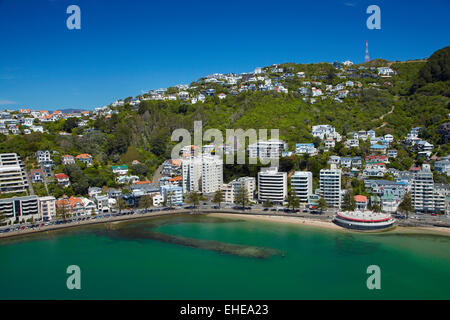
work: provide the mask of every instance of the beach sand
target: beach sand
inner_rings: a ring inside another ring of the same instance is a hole
[[[216,213],[212,213],[208,216],[219,217],[223,217],[241,219],[249,219],[274,222],[295,224],[313,226],[343,231],[348,231],[348,230],[338,226],[333,223],[329,221],[315,220],[307,218],[298,217],[278,216],[261,215],[245,214]]]
[[[423,233],[450,236],[450,228],[440,227],[409,227],[395,226],[394,228],[386,230],[368,231],[361,231],[345,229],[337,225],[330,221],[316,220],[308,218],[297,217],[277,216],[246,214],[215,213],[212,213],[208,216],[219,217],[233,218],[239,219],[256,220],[301,225],[330,229],[338,231],[347,232],[370,233],[389,233],[393,232],[397,233]]]

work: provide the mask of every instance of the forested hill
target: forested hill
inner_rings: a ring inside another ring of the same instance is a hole
[[[448,122],[450,94],[449,78],[450,62],[450,46],[435,52],[427,61],[397,62],[377,61],[376,66],[367,65],[335,66],[327,63],[313,64],[301,64],[289,63],[262,68],[260,75],[244,75],[235,85],[207,81],[207,77],[198,80],[185,89],[169,88],[165,93],[177,95],[183,90],[189,93],[189,100],[149,100],[150,94],[138,96],[140,103],[132,107],[131,98],[124,99],[125,105],[110,107],[114,112],[109,116],[91,114],[85,127],[77,127],[77,122],[70,119],[43,124],[49,133],[36,133],[21,135],[0,136],[0,152],[18,152],[24,159],[31,159],[36,151],[44,149],[55,150],[62,154],[91,153],[100,166],[129,163],[133,160],[141,160],[150,176],[157,165],[170,156],[171,147],[176,143],[170,141],[171,132],[178,127],[192,130],[194,120],[202,120],[204,128],[217,128],[223,131],[228,128],[280,128],[280,137],[289,143],[291,148],[298,142],[317,142],[311,135],[311,125],[332,124],[343,136],[352,131],[375,129],[377,135],[392,134],[396,140],[403,139],[412,128],[418,126],[426,127],[422,137],[436,146],[434,152],[439,156],[447,155],[450,150],[441,125]],[[397,73],[390,77],[377,76],[377,67],[388,65]],[[302,87],[310,91],[312,87],[322,90],[323,95],[314,97],[300,93]],[[207,95],[204,102],[194,102],[190,100],[209,89],[214,89],[214,95]],[[334,88],[351,80],[355,85],[329,93],[327,89],[330,85]],[[274,86],[274,90],[259,90],[268,78]],[[413,154],[407,153],[408,163],[416,160]],[[341,91],[348,91],[345,97],[337,98]],[[225,99],[218,98],[220,93],[227,94]],[[72,134],[60,135],[61,130]],[[299,76],[298,72],[304,72],[304,76]],[[289,92],[283,93],[281,88]]]

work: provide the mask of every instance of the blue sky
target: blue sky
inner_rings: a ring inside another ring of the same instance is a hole
[[[365,40],[369,40],[370,58],[382,58],[390,60],[403,60],[428,57],[436,50],[449,45],[450,25],[448,19],[450,0],[409,1],[405,0],[375,1],[353,0],[317,1],[217,0],[166,1],[100,0],[0,0],[0,109],[26,107],[34,109],[92,108],[108,104],[117,99],[137,95],[150,89],[188,83],[208,74],[218,72],[252,72],[255,67],[287,62],[305,63],[343,61],[349,59],[357,63],[364,62]],[[81,9],[81,30],[68,30],[66,26],[66,7],[76,3]],[[381,8],[381,30],[368,30],[366,8],[373,3]]]

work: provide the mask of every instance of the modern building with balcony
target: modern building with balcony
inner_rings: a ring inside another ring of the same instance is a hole
[[[256,188],[256,182],[254,177],[243,177],[236,179],[227,184],[224,184],[221,190],[222,190],[224,197],[224,203],[235,203],[236,194],[238,193],[241,188],[246,189],[248,196],[248,201],[252,201],[253,199]]]
[[[301,201],[299,202],[307,203],[308,201],[309,195],[312,194],[312,182],[313,178],[312,176],[312,172],[304,171],[295,171],[291,178],[291,187],[294,189],[296,197]]]
[[[40,219],[39,202],[39,198],[36,196],[25,196],[23,197],[13,197],[4,199],[0,199],[0,212],[3,212],[6,216],[6,221],[9,222],[17,223],[26,221],[32,218],[36,220]]]
[[[20,158],[16,153],[5,153],[0,155],[0,193],[17,193],[26,192],[28,188],[28,181],[26,176],[25,167]]]
[[[333,169],[324,169],[320,170],[320,192],[329,207],[340,208],[341,204],[341,170],[332,168]]]
[[[275,203],[283,203],[287,195],[287,172],[278,172],[278,168],[274,167],[268,167],[266,168],[262,168],[258,175],[258,202],[264,202],[268,200]]]
[[[56,198],[52,196],[46,196],[44,197],[40,197],[39,200],[39,211],[41,216],[44,221],[48,221],[54,219],[56,215]]]
[[[182,205],[183,203],[183,191],[182,187],[178,186],[170,185],[164,185],[160,187],[160,193],[163,198],[168,206],[178,205]]]
[[[412,204],[416,212],[425,213],[435,213],[434,190],[434,185],[433,174],[430,168],[430,164],[423,164],[421,170],[417,172],[414,178],[411,192]]]
[[[193,157],[182,160],[181,169],[182,167],[182,181],[181,181],[183,192],[184,193],[196,191],[200,191],[203,193],[211,193],[220,189],[223,184],[223,163],[221,157],[211,156],[203,156],[199,157]]]

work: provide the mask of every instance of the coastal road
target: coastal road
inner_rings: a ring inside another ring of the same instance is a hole
[[[0,239],[47,231],[62,229],[94,224],[111,223],[130,220],[134,220],[151,217],[180,214],[189,214],[194,213],[192,209],[182,208],[173,209],[165,208],[156,208],[160,211],[143,212],[146,210],[139,209],[134,211],[124,210],[121,212],[134,214],[116,216],[112,216],[100,218],[89,217],[89,220],[72,222],[63,224],[54,224],[3,233],[0,233]],[[280,211],[264,211],[260,209],[242,210],[227,208],[215,209],[202,206],[195,209],[195,214],[225,213],[228,214],[239,214],[259,216],[280,216],[297,218],[302,219],[308,219],[313,221],[332,222],[334,214],[330,211],[323,214],[297,213],[287,213]],[[434,228],[437,232],[439,229],[447,231],[450,230],[450,217],[428,217],[425,219],[412,219],[402,220],[397,219],[396,225],[407,227],[419,227]],[[9,227],[5,227],[1,230],[8,228]]]

